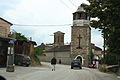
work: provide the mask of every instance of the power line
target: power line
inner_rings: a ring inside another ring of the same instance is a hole
[[[78,6],[74,4],[71,0],[68,1],[73,5],[73,6],[77,8]]]
[[[69,7],[64,1],[60,0],[59,0],[60,2],[72,11],[73,11],[72,8]]]
[[[64,24],[58,25],[60,24],[56,25],[38,25],[26,24],[14,24],[12,25],[19,26],[32,26],[36,27],[45,26],[71,26],[73,24]]]

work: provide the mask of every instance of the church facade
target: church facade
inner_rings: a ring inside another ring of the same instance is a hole
[[[67,45],[64,44],[64,34],[66,33],[61,33],[63,32],[58,31],[54,33],[54,43],[50,45],[45,45],[45,56],[42,56],[40,57],[41,61],[45,61],[49,62],[52,58],[52,57],[56,56],[58,63],[60,59],[61,61],[61,63],[66,64],[70,64],[71,62],[71,60],[75,59],[77,57],[81,58],[82,65],[87,66],[88,66],[89,62],[89,55],[91,48],[91,29],[89,25],[90,20],[85,11],[82,7],[79,6],[76,12],[73,13],[73,25],[71,27],[71,43]]]

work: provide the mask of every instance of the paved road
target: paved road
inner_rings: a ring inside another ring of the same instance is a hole
[[[43,62],[44,66],[40,67],[15,67],[16,71],[14,72],[5,72],[5,69],[3,68],[0,69],[0,75],[2,75],[6,77],[7,79],[8,80],[120,80],[120,78],[117,78],[117,76],[104,73],[102,73],[95,69],[83,68],[82,70],[75,68],[77,69],[70,69],[70,66],[66,65],[58,65],[57,63],[56,67],[56,71],[53,71],[51,70],[52,66],[48,63],[44,63]]]

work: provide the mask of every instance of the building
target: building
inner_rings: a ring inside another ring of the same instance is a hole
[[[0,17],[0,36],[4,37],[8,37],[8,35],[10,32],[10,26],[14,25],[13,24],[4,19]]]
[[[73,13],[73,26],[71,26],[72,30],[71,33],[72,31],[71,36],[71,50],[72,58],[74,58],[78,55],[79,55],[82,61],[82,63],[84,66],[88,66],[89,60],[88,61],[88,56],[90,52],[90,49],[91,45],[90,47],[91,39],[91,29],[89,25],[89,18],[86,13],[84,9],[80,6],[79,6],[76,12]]]
[[[92,52],[94,55],[94,59],[100,60],[102,58],[103,54],[102,52],[103,52],[101,48],[97,47],[95,44],[91,43],[91,46]]]
[[[15,38],[14,34],[13,37],[10,33],[10,26],[14,25],[13,24],[2,18],[0,18],[0,68],[2,66],[6,66],[8,52],[8,50],[9,52],[8,47],[10,47],[10,43],[9,45],[10,40],[13,40],[14,42],[14,54],[24,54],[30,56],[33,54],[34,54],[34,45],[36,45],[36,42],[32,41],[24,40],[15,39]]]
[[[17,39],[14,44],[14,54],[22,54],[26,55],[31,56],[35,53],[34,49],[34,45],[37,45],[36,42],[32,41],[25,40],[19,39]]]
[[[5,66],[6,65],[7,57],[8,50],[9,44],[10,39],[11,41],[11,38],[8,38],[8,34],[10,33],[10,26],[14,25],[13,24],[4,19],[0,17],[0,66]]]
[[[86,13],[84,9],[83,8],[79,6],[76,12],[74,13],[73,14],[73,26],[71,26],[72,33],[71,34],[71,43],[69,45],[65,45],[64,42],[64,35],[66,34],[60,31],[55,32],[54,35],[54,43],[50,45],[45,45],[44,52],[45,50],[45,56],[40,56],[41,61],[46,61],[50,62],[51,58],[55,56],[57,58],[58,64],[60,60],[62,64],[70,64],[72,60],[78,57],[78,59],[79,57],[81,61],[82,59],[82,65],[87,66],[90,62],[89,56],[90,54],[91,49],[94,50],[95,55],[100,54],[101,50],[101,49],[94,45],[95,46],[90,46],[92,45],[91,42],[91,29],[89,25],[89,18]]]
[[[42,43],[39,47],[38,45],[38,47],[44,50],[44,55],[46,56],[41,55],[43,56],[40,56],[41,61],[45,61],[50,62],[53,57],[56,57],[57,59],[58,64],[60,60],[62,64],[70,64],[71,60],[71,56],[70,58],[71,54],[71,52],[70,54],[71,50],[70,46],[71,48],[70,44],[68,45],[64,45],[64,33],[60,31],[58,31],[54,33],[54,43],[50,44],[46,44],[46,45]]]
[[[58,31],[54,33],[54,45],[57,46],[63,46],[64,44],[64,34],[66,34],[60,31]]]

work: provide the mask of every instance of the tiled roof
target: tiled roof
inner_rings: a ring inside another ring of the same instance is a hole
[[[47,52],[55,52],[53,51],[58,52],[70,51],[70,45],[64,45],[62,46],[57,46],[54,48],[52,48],[46,51]]]
[[[6,20],[0,17],[0,19],[6,22],[11,25],[14,25],[10,22],[9,22]]]
[[[34,41],[30,41],[22,39],[17,39],[16,42],[18,41],[19,42],[30,42],[35,45],[36,45],[38,44]]]
[[[96,44],[91,43],[91,48],[97,50],[102,51],[102,49],[96,46],[94,45]]]

